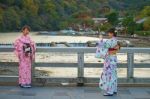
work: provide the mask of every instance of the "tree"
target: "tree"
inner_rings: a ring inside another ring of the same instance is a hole
[[[150,31],[150,17],[148,18],[146,18],[148,19],[144,22],[143,27],[145,31]]]
[[[60,29],[64,29],[68,27],[69,25],[67,21],[62,21],[61,23],[60,21],[59,28]]]
[[[140,13],[140,17],[143,17],[141,18],[145,17],[149,17],[150,15],[150,6],[145,6],[144,8]]]
[[[94,28],[92,28],[96,31],[106,31],[112,27],[113,26],[109,23],[106,23],[102,25],[100,24],[95,24]]]
[[[138,0],[123,0],[125,1],[119,0],[113,0],[116,2],[114,2],[110,0],[0,0],[0,31],[15,31],[19,29],[24,25],[26,24],[31,26],[32,30],[57,30],[68,27],[69,26],[76,28],[82,25],[87,26],[92,26],[93,24],[93,20],[92,22],[91,18],[96,17],[107,17],[111,25],[115,25],[118,21],[118,13],[124,11],[127,13],[135,12],[131,15],[137,13],[143,6],[144,8],[140,13],[142,17],[141,18],[145,17],[149,17],[150,11],[149,13],[150,6],[148,6],[144,7],[146,5],[150,3],[150,0],[136,1]],[[145,27],[148,27],[147,23],[144,23]],[[103,29],[106,25],[100,27]],[[129,27],[128,26],[129,30],[133,30]],[[125,16],[125,13],[121,15]],[[136,5],[134,4],[137,3]]]
[[[124,18],[122,23],[123,23],[124,28],[125,27],[126,34],[129,33],[131,35],[135,34],[134,33],[136,24],[132,16],[127,16],[129,17]]]
[[[3,23],[1,24],[3,24],[2,28],[3,26],[4,30],[16,30],[19,28],[16,28],[20,26],[20,18],[16,11],[15,12],[14,8],[8,8],[3,14]]]
[[[139,23],[141,24],[136,24],[136,29],[134,30],[138,31],[142,31],[144,29],[143,24],[144,23]]]
[[[115,25],[118,21],[118,13],[116,12],[112,12],[107,15],[105,16],[107,17],[109,22],[113,25]]]
[[[142,19],[142,18],[146,20],[141,24],[138,24],[137,27],[138,30],[140,31],[144,30],[145,31],[149,31],[150,29],[150,6],[145,6],[142,11],[141,11],[137,17],[137,19]],[[139,29],[140,29],[141,30],[139,30]]]
[[[27,14],[30,16],[33,16],[38,14],[38,11],[39,7],[36,1],[37,0],[23,0],[22,3],[22,7],[23,9],[26,13]]]
[[[0,8],[0,31],[4,30],[3,29],[2,25],[3,21],[3,9]]]
[[[101,25],[98,27],[100,30],[101,31],[106,31],[112,27],[113,26],[109,23],[105,23],[107,24]]]
[[[2,3],[9,6],[13,5],[15,2],[15,0],[0,0],[0,3]]]

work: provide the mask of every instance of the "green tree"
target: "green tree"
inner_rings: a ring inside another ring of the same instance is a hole
[[[3,9],[0,8],[0,31],[4,30],[3,29],[2,25],[3,21]]]
[[[22,3],[22,7],[23,9],[26,13],[27,14],[30,16],[33,16],[38,14],[38,11],[39,7],[36,1],[37,0],[23,0]]]
[[[122,23],[123,23],[124,28],[125,27],[126,34],[130,34],[130,35],[134,34],[135,28],[136,28],[136,24],[132,16],[127,16],[129,17],[124,18]]]
[[[150,6],[145,6],[144,8],[140,13],[140,17],[143,17],[141,18],[145,17],[149,17],[150,15]]]
[[[105,16],[107,17],[109,22],[113,25],[117,25],[116,24],[118,21],[118,13],[116,12],[112,12],[107,15]]]
[[[69,25],[67,21],[62,21],[61,23],[60,21],[59,28],[60,29],[64,29],[68,27]]]
[[[107,23],[103,25],[99,25],[99,27],[97,27],[101,30],[99,31],[106,31],[112,27],[113,26],[109,23]]]
[[[145,31],[150,31],[150,18],[149,16],[145,22],[144,21],[143,27]]]
[[[134,30],[138,31],[142,31],[144,29],[143,24],[143,23],[139,24],[136,24],[136,29]]]
[[[140,1],[134,0],[127,0],[121,1],[123,0],[113,0],[116,2],[112,2],[112,0],[0,0],[0,31],[4,30],[11,31],[15,31],[19,29],[24,25],[26,24],[31,26],[32,30],[57,30],[70,26],[72,26],[76,28],[83,24],[88,26],[92,26],[93,24],[92,20],[90,19],[93,17],[104,17],[108,17],[109,23],[115,26],[118,20],[118,13],[120,16],[120,12],[125,12],[121,14],[123,15],[121,16],[125,16],[125,13],[129,13],[129,15],[135,15],[140,9],[144,7],[144,8],[139,15],[141,14],[141,18],[145,17],[149,17],[150,6],[143,7],[146,5],[150,3],[150,0],[144,0]],[[130,29],[132,27],[128,27],[129,30],[132,30],[134,28]],[[146,27],[148,26],[147,23],[144,23]],[[125,5],[127,6],[125,8],[124,4]],[[13,9],[11,11],[10,7],[11,8]],[[121,4],[122,6],[119,5]]]
[[[3,26],[4,30],[16,30],[19,28],[16,28],[20,26],[20,18],[16,11],[15,12],[14,8],[8,8],[3,14],[3,23],[1,24],[3,24],[2,28]]]
[[[0,3],[10,6],[14,4],[15,2],[15,0],[0,0]]]

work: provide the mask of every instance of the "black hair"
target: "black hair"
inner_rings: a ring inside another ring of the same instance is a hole
[[[111,33],[113,33],[113,36],[116,37],[117,35],[116,31],[115,33],[115,28],[111,28],[106,32]]]
[[[23,30],[28,29],[30,32],[31,30],[30,26],[26,25],[22,27],[21,31],[25,31]]]

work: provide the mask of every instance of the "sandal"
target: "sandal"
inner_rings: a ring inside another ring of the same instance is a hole
[[[113,94],[105,93],[104,92],[103,96],[113,96]]]
[[[117,94],[117,92],[112,93],[115,94]]]

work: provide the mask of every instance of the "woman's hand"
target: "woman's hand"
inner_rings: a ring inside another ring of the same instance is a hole
[[[109,54],[112,55],[116,54],[117,52],[120,48],[120,46],[116,45],[113,49],[115,50],[109,50]]]
[[[117,52],[117,50],[112,50],[114,51],[109,51],[109,55],[115,55]]]
[[[118,46],[117,44],[114,48],[114,49],[119,50],[120,48],[119,44]]]

